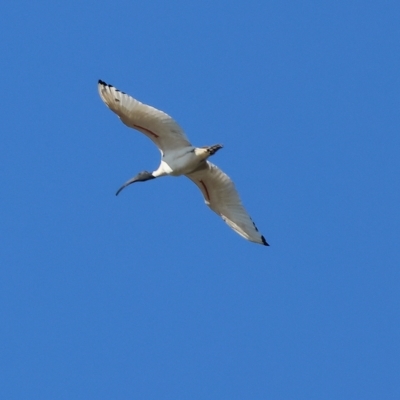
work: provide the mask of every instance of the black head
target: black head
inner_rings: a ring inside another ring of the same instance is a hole
[[[133,183],[138,182],[143,182],[155,178],[155,176],[153,176],[153,174],[147,171],[142,171],[134,177],[127,181],[116,193],[117,196],[124,188]]]

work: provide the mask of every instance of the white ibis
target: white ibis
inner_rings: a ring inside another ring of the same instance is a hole
[[[144,171],[129,180],[117,191],[117,195],[127,186],[136,182],[141,182],[167,175],[176,176],[185,175],[197,185],[203,194],[206,204],[226,222],[233,230],[246,239],[253,242],[269,246],[264,237],[260,233],[241,203],[239,196],[231,179],[216,166],[207,160],[223,146],[219,144],[203,147],[195,147],[191,145],[182,129],[170,116],[163,112],[140,102],[125,93],[120,91],[111,85],[99,80],[98,85],[99,94],[104,103],[119,117],[124,124],[139,131],[152,140],[161,152],[162,157],[160,165],[157,170],[150,172]]]

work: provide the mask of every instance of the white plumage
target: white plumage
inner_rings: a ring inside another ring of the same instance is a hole
[[[140,102],[99,79],[98,86],[99,94],[104,102],[121,120],[124,124],[141,132],[151,139],[161,151],[162,157],[159,168],[151,173],[146,171],[140,173],[128,181],[118,190],[117,194],[124,188],[134,182],[143,181],[167,175],[177,176],[184,175],[193,181],[200,189],[208,206],[216,213],[237,233],[250,241],[268,246],[265,238],[261,235],[241,203],[239,196],[231,179],[221,170],[207,160],[212,155],[220,149],[221,145],[217,145],[197,148],[191,145],[182,129],[170,116],[163,112]]]

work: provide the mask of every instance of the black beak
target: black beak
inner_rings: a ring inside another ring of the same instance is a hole
[[[140,182],[156,178],[152,175],[153,174],[146,171],[143,171],[134,177],[130,179],[121,186],[116,193],[116,196],[126,187],[133,183],[138,182]]]
[[[116,193],[116,195],[117,197],[119,193],[126,187],[133,183],[138,182],[137,177],[133,177],[135,178],[132,178],[126,182],[120,187]]]

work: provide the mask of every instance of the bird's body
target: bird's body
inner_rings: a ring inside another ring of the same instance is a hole
[[[203,147],[195,147],[191,145],[183,131],[175,121],[167,114],[150,106],[143,104],[126,94],[100,80],[98,86],[100,96],[104,102],[112,111],[116,113],[124,124],[141,132],[151,139],[160,150],[162,156],[160,165],[156,171],[150,172],[144,171],[128,181],[118,190],[117,194],[125,187],[135,182],[148,180],[168,175],[173,176],[185,175],[197,185],[203,194],[206,204],[215,212],[235,231],[248,240],[269,246],[266,240],[260,233],[242,205],[237,192],[231,179],[217,167],[208,161],[208,158],[223,147],[219,144]]]
[[[194,147],[191,146],[189,147],[182,148],[172,152],[172,151],[163,156],[161,162],[162,167],[166,171],[168,175],[177,176],[184,175],[194,171],[202,160],[196,152]]]

